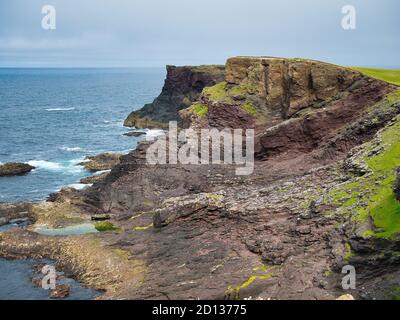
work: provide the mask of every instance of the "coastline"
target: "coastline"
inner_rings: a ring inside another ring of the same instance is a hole
[[[398,272],[391,265],[400,262],[394,253],[398,243],[395,237],[381,237],[382,230],[374,225],[374,220],[355,217],[352,205],[346,206],[353,191],[343,194],[337,188],[361,188],[372,179],[379,181],[391,173],[392,167],[382,168],[377,165],[396,146],[399,126],[400,103],[397,96],[397,87],[346,68],[309,60],[268,58],[233,58],[228,61],[225,81],[203,89],[194,102],[207,106],[207,113],[198,114],[192,105],[180,112],[183,125],[197,129],[213,125],[222,127],[229,124],[239,127],[256,127],[256,165],[253,175],[246,177],[235,176],[235,166],[149,165],[146,161],[146,151],[152,142],[140,142],[136,149],[120,157],[119,162],[102,178],[85,190],[64,189],[51,196],[50,200],[24,209],[34,224],[25,229],[16,229],[1,233],[0,256],[11,258],[48,258],[56,261],[63,271],[88,286],[106,291],[99,299],[241,299],[254,297],[258,299],[335,299],[344,293],[338,286],[342,267],[350,263],[365,271],[358,277],[364,288],[350,292],[358,299],[381,299],[395,285],[394,281],[377,273],[372,281],[367,275],[376,271],[377,260],[395,280]],[[35,233],[33,228],[45,225],[52,229],[91,222],[100,217],[106,221],[102,232],[69,236],[48,236]],[[296,86],[288,87],[282,82],[288,75]],[[368,192],[351,201],[368,201]],[[292,98],[291,104],[279,98],[283,95]],[[243,108],[250,101],[254,109]],[[308,85],[312,74],[313,86]],[[266,83],[273,86],[265,91]]]

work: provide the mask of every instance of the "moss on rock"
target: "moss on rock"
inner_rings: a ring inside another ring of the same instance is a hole
[[[97,230],[101,232],[108,231],[113,231],[118,230],[118,226],[117,228],[115,225],[108,221],[101,221],[96,223],[95,224],[96,231]]]
[[[208,113],[208,106],[200,103],[195,103],[190,107],[190,111],[194,112],[197,116],[201,118],[205,117]]]

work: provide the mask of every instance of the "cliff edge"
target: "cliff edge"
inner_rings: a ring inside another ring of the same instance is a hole
[[[211,66],[199,66],[193,67],[185,66],[181,67],[171,66],[167,66],[167,76],[161,94],[151,103],[138,110],[131,113],[124,122],[124,126],[140,128],[162,128],[168,125],[168,121],[180,120],[178,112],[183,109],[188,107],[197,99],[204,88],[208,86],[212,86],[224,79],[225,70],[224,66],[213,65]]]

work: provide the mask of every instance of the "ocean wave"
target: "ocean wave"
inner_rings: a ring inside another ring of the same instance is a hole
[[[68,161],[64,164],[65,163],[54,162],[43,160],[33,160],[28,162],[28,164],[33,166],[37,169],[41,170],[57,172],[66,173],[64,174],[78,173],[83,171],[82,167],[76,165],[83,159],[74,159]]]
[[[49,108],[45,110],[47,111],[70,111],[75,110],[75,107],[70,107],[72,108]]]
[[[58,171],[62,169],[63,167],[61,164],[44,160],[31,160],[33,161],[29,161],[28,164],[35,167],[36,168],[48,170],[53,171]]]

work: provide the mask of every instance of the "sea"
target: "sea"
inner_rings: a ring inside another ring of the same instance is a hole
[[[88,156],[106,152],[127,153],[135,148],[139,139],[143,140],[147,137],[130,137],[122,135],[132,129],[123,127],[123,121],[131,111],[141,108],[144,104],[149,103],[160,93],[166,73],[164,68],[119,68],[95,69],[51,68],[47,69],[35,68],[28,69],[16,68],[0,68],[0,163],[13,162],[26,162],[37,168],[24,176],[0,177],[0,202],[35,202],[45,200],[49,194],[57,191],[64,187],[84,188],[86,186],[79,183],[80,179],[92,174],[78,164]],[[157,135],[157,132],[149,130],[147,136]]]

